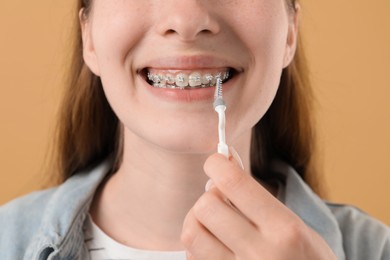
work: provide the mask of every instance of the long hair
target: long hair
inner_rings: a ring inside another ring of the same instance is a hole
[[[62,182],[80,171],[92,168],[108,157],[111,164],[110,173],[115,172],[119,166],[122,155],[123,146],[122,141],[122,125],[112,110],[104,94],[100,78],[93,74],[83,61],[81,31],[77,14],[75,16],[73,42],[70,66],[68,72],[68,79],[57,129],[57,158],[55,163]],[[307,63],[303,52],[301,39],[299,38],[295,57],[289,66],[283,70],[279,87],[275,99],[266,114],[255,126],[252,132],[251,155],[251,170],[254,177],[262,179],[273,178],[270,169],[270,162],[275,159],[281,159],[295,168],[300,175],[315,191],[319,192],[318,179],[318,167],[315,156],[316,140],[312,115],[313,101],[312,91],[308,76]],[[91,6],[91,0],[77,0],[77,11],[83,8],[87,16]],[[287,0],[290,11],[295,11],[295,0]]]

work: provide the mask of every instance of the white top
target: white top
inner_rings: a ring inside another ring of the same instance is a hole
[[[93,222],[91,217],[89,215],[87,222],[85,231],[86,245],[90,254],[90,259],[93,260],[186,260],[186,255],[184,251],[153,251],[138,249],[126,246],[114,240],[106,234]]]

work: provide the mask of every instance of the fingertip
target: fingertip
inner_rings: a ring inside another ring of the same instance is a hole
[[[230,162],[224,155],[217,153],[213,153],[215,154],[210,155],[206,160],[203,167],[206,174],[211,171],[212,171],[215,166],[220,164],[224,162]]]
[[[194,258],[193,254],[187,250],[186,253],[186,260],[193,260]]]

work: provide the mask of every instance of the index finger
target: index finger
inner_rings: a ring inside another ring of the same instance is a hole
[[[286,207],[257,181],[251,176],[247,174],[234,163],[222,155],[218,154],[212,154],[206,161],[204,167],[205,173],[213,180],[214,184],[235,206],[239,210],[251,221],[258,226],[265,221],[269,223],[277,217],[282,218],[291,218],[291,211]]]

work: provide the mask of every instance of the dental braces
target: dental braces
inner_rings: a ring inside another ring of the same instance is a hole
[[[202,76],[199,72],[195,72],[189,75],[182,73],[176,75],[166,74],[168,75],[156,74],[148,73],[147,77],[149,81],[153,82],[153,87],[160,88],[183,89],[205,88],[208,87],[216,86],[218,78],[224,81],[228,79],[230,75],[229,71],[221,72],[214,75],[208,73]]]

